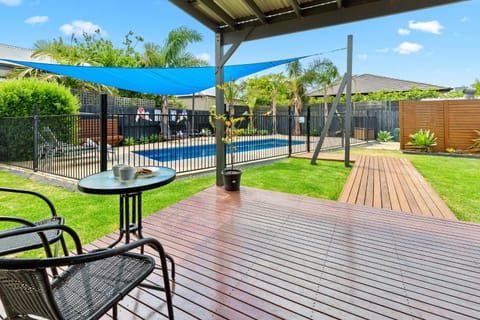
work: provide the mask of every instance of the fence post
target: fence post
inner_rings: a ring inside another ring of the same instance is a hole
[[[311,106],[308,106],[307,109],[307,122],[306,126],[307,130],[307,152],[310,152],[310,130],[311,112]]]
[[[290,157],[292,153],[292,115],[291,107],[289,105],[288,110],[288,157]]]
[[[34,172],[38,172],[38,162],[39,164],[38,155],[38,109],[37,104],[34,104],[33,126],[33,131],[34,129],[33,136],[33,168]]]
[[[100,115],[100,171],[107,171],[107,100],[107,94],[101,94]]]

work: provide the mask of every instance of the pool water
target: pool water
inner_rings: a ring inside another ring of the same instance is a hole
[[[215,144],[206,144],[208,145],[185,146],[181,146],[173,148],[163,149],[152,149],[150,150],[134,151],[139,155],[158,161],[163,162],[167,161],[189,159],[210,156],[214,156],[216,152]],[[275,148],[288,146],[288,140],[278,139],[265,139],[263,140],[253,140],[236,142],[237,152],[242,152]],[[292,141],[292,145],[305,144],[301,141]],[[229,149],[227,146],[227,153],[229,153]]]

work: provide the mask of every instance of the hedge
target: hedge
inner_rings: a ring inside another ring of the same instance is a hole
[[[79,101],[67,88],[60,84],[53,82],[42,81],[33,78],[29,79],[12,80],[0,82],[0,117],[12,117],[33,116],[35,105],[38,107],[38,115],[53,115],[76,114],[79,110]]]

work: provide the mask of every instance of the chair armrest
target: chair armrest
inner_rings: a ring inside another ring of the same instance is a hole
[[[15,222],[20,224],[23,226],[29,226],[33,227],[37,225],[36,224],[28,220],[22,218],[9,216],[0,216],[0,222]]]
[[[49,251],[50,249],[48,240],[45,234],[46,231],[55,230],[59,230],[66,233],[70,235],[74,242],[76,248],[77,254],[82,254],[82,249],[81,242],[79,237],[73,229],[65,225],[61,224],[46,224],[44,225],[40,225],[23,227],[10,229],[0,233],[0,241],[3,239],[13,238],[19,236],[31,234],[37,234],[45,250]],[[7,261],[14,260],[19,262],[29,260],[39,260],[37,259],[4,259],[0,258],[0,264],[7,263]],[[7,269],[11,269],[10,267],[6,267]],[[48,258],[44,259],[47,260]]]
[[[31,233],[37,233],[42,240],[45,246],[49,246],[43,232],[49,230],[59,229],[70,235],[75,244],[77,255],[69,256],[41,258],[43,259],[22,258],[4,259],[0,257],[0,263],[3,268],[10,269],[45,268],[68,266],[78,264],[86,263],[122,254],[142,246],[148,245],[156,249],[160,255],[164,255],[165,252],[160,242],[152,238],[144,238],[119,246],[112,248],[98,249],[87,253],[83,253],[81,242],[79,237],[73,229],[65,225],[44,225],[42,226],[28,227],[7,231],[0,234],[0,239],[15,236]]]

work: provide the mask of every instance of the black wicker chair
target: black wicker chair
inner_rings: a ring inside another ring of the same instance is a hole
[[[9,222],[5,225],[11,226],[12,229],[17,228],[21,228],[29,226],[50,225],[64,225],[64,218],[57,216],[56,210],[52,202],[48,198],[41,194],[33,191],[1,187],[0,188],[0,192],[18,193],[31,195],[44,201],[48,206],[52,216],[39,221],[32,222],[19,217],[9,216],[6,215],[0,216],[0,222]],[[0,256],[44,247],[48,256],[52,256],[50,246],[45,246],[40,240],[38,236],[30,234],[25,234],[14,237],[4,238],[0,239]],[[69,255],[60,229],[55,229],[44,233],[48,243],[51,244],[55,243],[55,251],[54,255],[58,255],[58,244],[61,243],[64,254]],[[0,233],[11,230],[10,228],[5,230],[1,230]]]
[[[76,253],[69,256],[40,258],[34,259],[24,258],[0,258],[0,298],[2,302],[8,319],[30,319],[35,316],[50,319],[98,319],[112,308],[113,319],[117,319],[117,303],[126,295],[143,281],[154,270],[156,263],[153,257],[139,253],[134,249],[148,245],[154,248],[159,254],[163,278],[163,286],[166,296],[169,320],[174,318],[172,300],[165,253],[162,246],[157,240],[150,238],[144,238],[118,247],[97,250],[83,254],[80,240],[74,231],[66,225],[56,226],[48,225],[17,229],[0,234],[0,238],[4,238],[29,233],[38,235],[49,230],[59,229],[73,238],[76,248]],[[48,270],[53,267],[65,270],[53,278],[48,275]],[[149,283],[146,287],[153,286]]]

